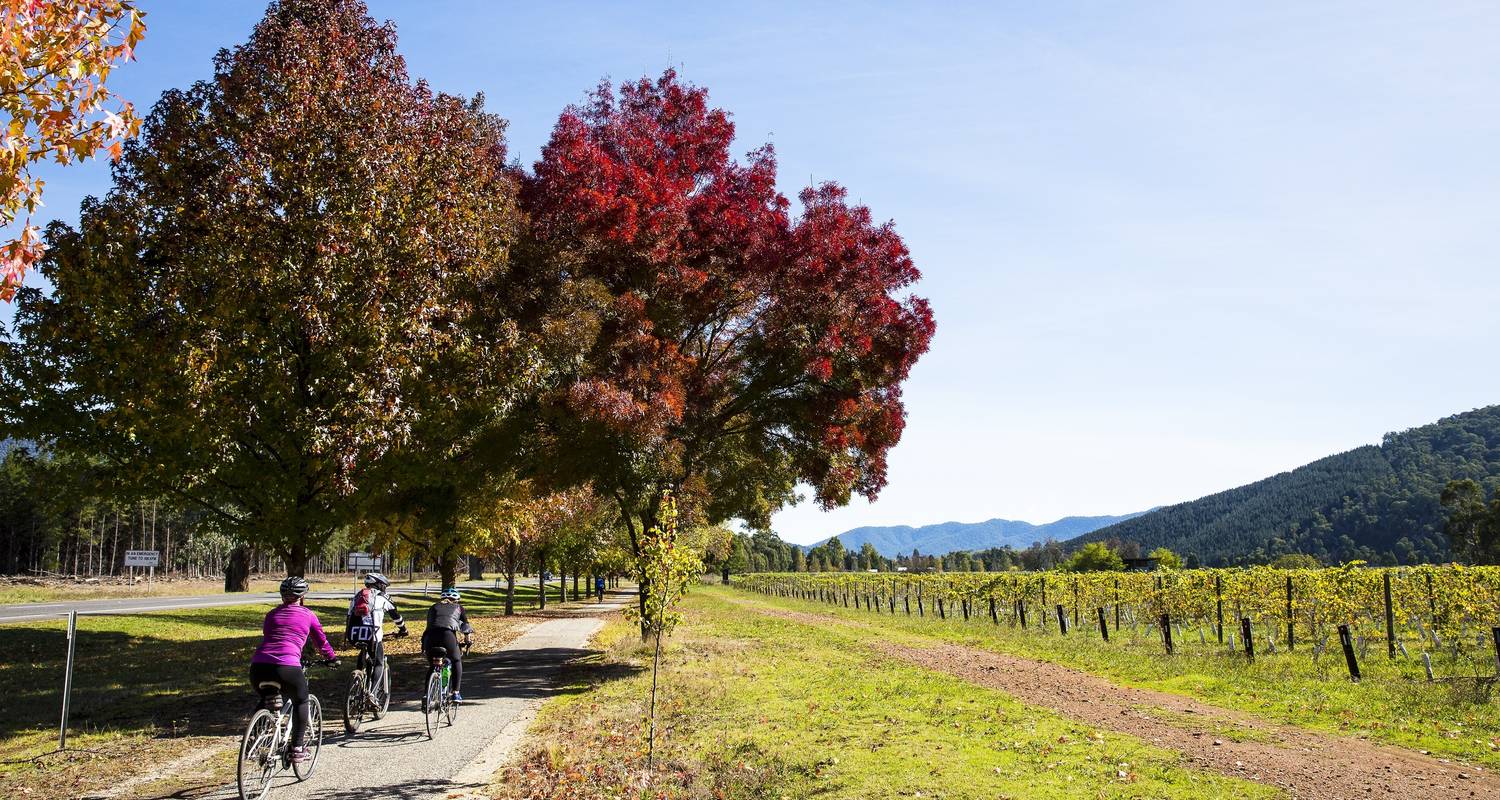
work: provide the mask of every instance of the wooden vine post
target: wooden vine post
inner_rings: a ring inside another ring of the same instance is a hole
[[[1383,571],[1383,594],[1387,642],[1388,658],[1394,660],[1397,654],[1392,597],[1391,577],[1389,571]]]
[[[1286,576],[1286,594],[1285,598],[1286,624],[1287,628],[1286,633],[1288,652],[1293,651],[1295,642],[1294,629],[1293,602],[1293,584],[1292,575]]]
[[[1342,624],[1337,627],[1341,643],[1351,680],[1358,683],[1361,679],[1361,675],[1353,644],[1351,633],[1348,624]]]
[[[1214,581],[1215,585],[1216,607],[1216,622],[1217,638],[1219,643],[1223,645],[1224,639],[1224,627],[1223,610],[1222,587],[1222,575],[1215,574]]]

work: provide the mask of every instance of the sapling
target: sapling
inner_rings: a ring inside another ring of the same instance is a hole
[[[676,608],[694,577],[702,573],[703,565],[701,554],[697,549],[679,541],[675,500],[669,490],[663,492],[657,525],[647,530],[642,538],[639,565],[644,596],[639,609],[627,609],[627,614],[641,623],[642,627],[654,640],[650,702],[649,706],[647,772],[653,764],[656,727],[656,701],[662,640],[683,618]]]

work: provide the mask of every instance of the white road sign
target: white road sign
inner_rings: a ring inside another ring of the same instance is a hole
[[[128,567],[154,567],[159,565],[160,559],[160,552],[153,550],[127,550],[125,554],[124,565]]]
[[[379,571],[383,565],[383,557],[361,552],[352,552],[348,555],[347,564],[347,569],[353,571]]]

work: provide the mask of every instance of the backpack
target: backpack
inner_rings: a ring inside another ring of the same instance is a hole
[[[370,641],[374,638],[376,629],[372,626],[365,624],[365,619],[371,612],[372,590],[367,587],[359,590],[356,594],[346,622],[345,635],[346,640],[350,642],[363,642]]]
[[[361,620],[370,613],[372,589],[367,586],[356,593],[350,613],[351,620],[356,621]]]

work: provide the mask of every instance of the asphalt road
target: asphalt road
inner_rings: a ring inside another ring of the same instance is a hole
[[[39,620],[54,620],[75,610],[82,615],[127,614],[189,608],[202,608],[277,603],[280,595],[273,593],[239,593],[231,594],[167,597],[73,600],[23,604],[0,605],[0,625],[11,623]],[[349,588],[334,592],[311,592],[308,599],[349,599],[355,588],[352,579]],[[389,592],[396,597],[423,595],[423,588],[402,586]],[[493,580],[459,583],[460,588],[493,587]],[[523,580],[518,578],[518,585],[535,585],[536,577]],[[431,596],[435,596],[438,588],[435,583],[430,590]]]

